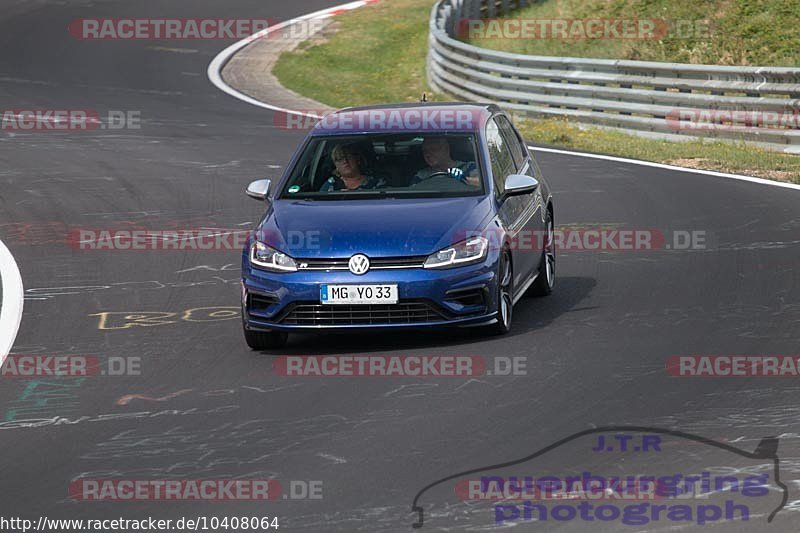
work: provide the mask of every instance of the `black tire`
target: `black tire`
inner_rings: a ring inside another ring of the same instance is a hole
[[[287,332],[277,331],[256,331],[243,329],[245,339],[248,346],[253,350],[259,351],[277,349],[282,347],[286,344],[288,337]]]
[[[510,332],[513,313],[513,268],[508,251],[504,250],[499,261],[498,272],[497,295],[498,308],[497,321],[488,327],[489,333],[493,335],[502,335]]]
[[[540,261],[539,272],[536,279],[529,289],[528,294],[532,296],[546,296],[552,293],[555,282],[556,250],[554,236],[554,221],[548,209],[546,224],[546,240],[543,247],[542,256]]]

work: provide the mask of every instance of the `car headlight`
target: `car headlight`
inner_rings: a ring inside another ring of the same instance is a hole
[[[293,272],[297,271],[297,265],[293,258],[283,253],[278,251],[263,243],[256,241],[250,246],[250,260],[252,264],[259,268],[274,272]]]
[[[449,268],[477,262],[481,261],[486,257],[488,248],[488,239],[481,236],[477,236],[465,240],[430,255],[426,260],[424,264],[424,268]]]

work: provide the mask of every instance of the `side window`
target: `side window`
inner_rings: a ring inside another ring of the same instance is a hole
[[[541,171],[539,166],[533,154],[529,152],[530,156],[530,164],[528,168],[528,174],[533,177],[537,179],[541,177]]]
[[[489,154],[496,194],[499,196],[503,192],[506,177],[515,172],[515,165],[512,156],[496,122],[493,118],[487,123],[486,132],[487,146]]]
[[[519,170],[522,166],[525,160],[525,151],[518,136],[507,118],[503,116],[497,116],[495,119],[499,126],[501,133],[509,148],[515,164],[515,170]]]

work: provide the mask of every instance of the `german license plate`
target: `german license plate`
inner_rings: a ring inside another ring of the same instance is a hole
[[[397,285],[330,285],[326,284],[321,286],[320,291],[320,300],[322,304],[395,304],[398,300],[398,289]]]

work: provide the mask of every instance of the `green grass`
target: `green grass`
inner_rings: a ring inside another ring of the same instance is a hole
[[[665,21],[670,30],[660,39],[564,39],[560,38],[504,39],[491,38],[473,39],[471,43],[482,47],[522,54],[624,59],[706,64],[800,66],[800,4],[795,0],[547,0],[509,14],[510,18],[533,19],[656,19]]]
[[[636,137],[619,132],[592,128],[582,129],[563,119],[528,120],[516,118],[515,123],[525,138],[535,143],[565,146],[584,151],[616,155],[624,157],[664,163],[700,169],[740,173],[782,181],[800,183],[800,157],[793,155],[763,150],[744,145],[707,140],[696,140],[680,142],[661,141]]]
[[[325,104],[335,107],[380,103],[417,101],[424,90],[430,92],[425,80],[425,59],[427,52],[427,25],[433,0],[386,0],[335,17],[337,28],[325,43],[302,47],[281,56],[273,72],[284,86]],[[670,142],[652,140],[595,128],[582,129],[572,122],[558,119],[534,120],[515,119],[527,139],[533,142],[558,145],[588,151],[704,169],[741,173],[785,181],[800,183],[800,157],[763,150],[749,146],[708,141]],[[712,10],[707,0],[695,0],[692,7],[688,1],[672,1],[683,9],[704,7],[705,12],[714,13],[723,10],[721,6],[747,4],[758,14],[743,22],[741,28],[760,27],[757,23],[763,13],[775,13],[757,9],[751,6],[767,3],[774,6],[783,2],[728,0],[715,3],[718,7]],[[778,49],[785,55],[798,54],[797,49],[776,48],[764,51],[764,57],[779,57]],[[630,4],[662,5],[666,0],[630,0]],[[608,0],[602,3],[620,8],[621,0]],[[450,100],[446,95],[432,94],[433,100]],[[601,0],[587,0],[588,4],[599,5]],[[563,5],[572,4],[571,0],[561,0]],[[755,35],[760,31],[747,29]]]
[[[425,58],[428,47],[428,20],[434,0],[385,0],[378,3],[345,13],[336,17],[338,28],[328,43],[309,47],[282,55],[273,71],[283,85],[320,102],[336,107],[364,104],[418,100],[426,89]]]

